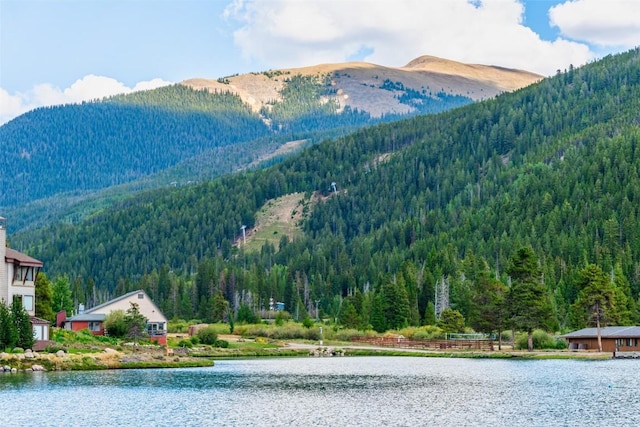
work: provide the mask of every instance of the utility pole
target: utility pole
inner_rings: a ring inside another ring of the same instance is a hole
[[[242,225],[241,228],[243,236],[243,244],[246,244],[246,225]]]
[[[316,309],[316,321],[319,321],[319,312],[318,308],[320,300],[321,299],[317,299],[316,301],[315,299]]]

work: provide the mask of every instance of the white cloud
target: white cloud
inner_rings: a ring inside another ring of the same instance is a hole
[[[0,87],[0,125],[19,115],[38,107],[56,105],[67,104],[100,99],[117,94],[124,94],[136,91],[153,89],[159,87],[168,85],[172,83],[158,78],[137,83],[132,89],[115,79],[102,76],[88,75],[73,83],[69,88],[61,89],[48,83],[36,85],[29,92],[11,94]]]
[[[226,8],[225,16],[240,23],[233,37],[246,58],[259,61],[271,68],[295,67],[328,62],[343,62],[363,51],[370,52],[364,60],[384,65],[400,66],[419,56],[427,54],[470,63],[490,64],[523,69],[549,75],[572,64],[581,65],[596,57],[588,44],[580,41],[582,37],[560,38],[554,41],[543,40],[523,23],[524,5],[518,0],[429,0],[350,0],[236,0]],[[600,2],[605,9],[610,2]],[[634,5],[640,2],[628,1]]]
[[[550,9],[549,15],[551,24],[557,26],[564,36],[577,40],[583,40],[598,46],[607,47],[613,46],[617,47],[630,48],[640,45],[640,1],[634,0],[610,0],[606,1],[598,0],[574,0],[556,6]]]

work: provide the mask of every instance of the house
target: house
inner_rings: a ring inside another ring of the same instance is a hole
[[[147,331],[152,341],[155,341],[162,345],[166,344],[167,320],[166,318],[144,290],[136,290],[104,303],[87,310],[80,306],[78,314],[69,318],[59,318],[58,321],[64,324],[65,329],[77,331],[84,329],[88,329],[95,335],[105,335],[104,322],[107,315],[116,310],[121,310],[125,312],[131,307],[131,303],[137,304],[140,312],[143,316],[147,318]]]
[[[602,349],[603,352],[613,352],[617,353],[630,352],[640,352],[640,326],[610,326],[600,328],[601,335]],[[565,335],[561,336],[566,339],[571,350],[598,350],[597,328],[585,328]]]
[[[35,317],[35,279],[38,273],[43,266],[42,262],[6,246],[7,240],[7,220],[0,216],[0,303],[11,304],[15,297],[19,300],[30,317],[35,339],[34,350],[44,349],[49,343],[49,322]]]

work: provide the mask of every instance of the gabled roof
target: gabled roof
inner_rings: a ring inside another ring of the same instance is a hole
[[[84,314],[89,314],[91,313],[114,303],[121,300],[124,300],[132,296],[136,295],[143,292],[148,299],[148,296],[144,290],[137,290],[128,293],[121,296],[108,301],[102,304],[96,306],[89,309],[85,310]],[[150,299],[148,300],[152,302]]]
[[[640,338],[640,326],[610,326],[601,328],[601,338]],[[562,336],[563,338],[597,338],[597,328],[585,328]]]
[[[47,320],[39,318],[34,316],[30,316],[30,320],[31,324],[50,324],[51,322]]]
[[[34,267],[42,267],[43,263],[40,261],[10,248],[6,248],[5,262],[13,264],[17,264],[21,266]]]

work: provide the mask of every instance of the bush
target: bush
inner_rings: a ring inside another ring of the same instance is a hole
[[[275,318],[275,322],[276,326],[283,326],[283,324],[291,319],[291,315],[288,312],[284,311],[278,311]]]
[[[193,346],[192,342],[190,340],[186,340],[185,339],[178,341],[178,347],[187,348],[192,348]]]
[[[225,340],[217,340],[215,343],[215,347],[224,348],[228,348],[229,346],[229,342]]]
[[[309,329],[314,326],[314,322],[311,318],[307,317],[303,320],[303,322],[302,323],[305,328]]]
[[[259,318],[253,311],[250,306],[242,304],[238,309],[237,316],[237,323],[242,324],[254,324],[259,322]]]
[[[169,320],[167,325],[167,329],[169,333],[188,333],[189,324],[188,322],[182,319],[172,319],[170,320]]]
[[[112,337],[120,338],[124,338],[127,333],[127,323],[125,317],[125,312],[122,310],[114,310],[108,314],[105,318],[104,323],[104,328],[107,334]]]
[[[417,340],[426,340],[439,339],[443,339],[445,336],[444,332],[439,327],[431,325],[427,325],[416,329],[410,337]]]
[[[215,345],[217,339],[217,335],[218,335],[216,331],[217,329],[211,326],[206,326],[208,327],[203,328],[198,331],[196,335],[200,342],[201,343],[207,345]]]
[[[533,341],[533,349],[566,349],[567,347],[565,340],[559,337],[551,335],[544,331],[540,330],[534,330],[532,335]],[[516,349],[525,350],[528,348],[528,337],[526,333],[517,335],[516,340]]]

